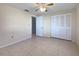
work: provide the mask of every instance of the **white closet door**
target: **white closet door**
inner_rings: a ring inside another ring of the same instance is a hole
[[[66,39],[71,40],[71,26],[72,14],[70,13],[68,14],[66,14],[65,17],[65,22],[66,34]]]
[[[58,20],[59,16],[52,16],[51,23],[51,36],[53,37],[57,37],[58,39],[59,35],[59,25],[58,27],[59,23],[58,25],[59,21]]]
[[[36,18],[36,35],[39,36],[43,36],[43,18],[44,17],[40,16]]]
[[[71,40],[71,14],[70,13],[68,14],[64,14],[60,15],[52,16],[51,21],[51,36],[53,37],[60,38],[64,39]]]
[[[60,16],[59,21],[60,25],[59,23],[59,30],[60,34],[59,32],[60,37],[58,38],[66,39],[66,33],[65,20],[65,15],[64,14],[62,15],[58,15]]]

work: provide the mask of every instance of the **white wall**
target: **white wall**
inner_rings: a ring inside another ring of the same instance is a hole
[[[74,9],[70,9],[72,10],[60,11],[56,12],[51,14],[52,15],[47,14],[49,15],[42,15],[44,18],[44,36],[46,37],[50,37],[50,28],[51,16],[56,15],[69,13],[72,13],[72,25],[71,23],[72,27],[72,31],[71,29],[72,33],[72,35],[71,35],[73,43],[74,42],[76,42],[76,10]]]
[[[25,12],[20,10],[16,8],[10,7],[11,6],[0,5],[0,47],[10,44],[12,44],[12,43],[20,41],[31,38],[31,14],[25,13]],[[13,37],[13,38],[12,39],[12,37]]]
[[[78,5],[76,13],[77,15],[77,40],[76,40],[78,47],[79,45],[79,5]]]

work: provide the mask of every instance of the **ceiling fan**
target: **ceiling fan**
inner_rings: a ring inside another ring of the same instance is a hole
[[[47,12],[49,7],[54,5],[54,3],[35,3],[35,5],[36,7],[34,11],[37,12],[35,11]],[[26,9],[23,11],[29,12],[31,12],[27,9]]]

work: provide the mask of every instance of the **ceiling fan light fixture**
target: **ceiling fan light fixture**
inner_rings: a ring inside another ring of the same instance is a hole
[[[41,7],[40,10],[41,12],[45,12],[46,10],[46,8],[45,7]]]
[[[47,12],[47,10],[49,7],[50,6],[55,5],[52,3],[35,3],[35,5],[39,8],[35,10],[37,11],[40,10],[42,12]]]

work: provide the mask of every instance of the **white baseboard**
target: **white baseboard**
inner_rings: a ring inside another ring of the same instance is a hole
[[[31,37],[27,37],[29,38],[25,39],[14,41],[12,43],[12,41],[7,44],[0,46],[0,48],[6,47],[10,45],[12,45],[19,42],[29,39],[31,39]]]

